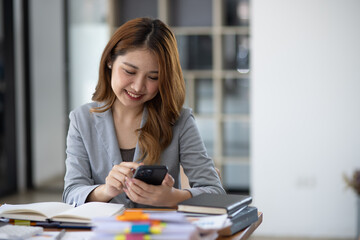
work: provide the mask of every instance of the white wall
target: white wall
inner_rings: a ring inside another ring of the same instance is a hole
[[[342,175],[351,173],[355,168],[360,168],[360,1],[356,0],[252,0],[251,28],[252,32],[252,85],[251,112],[252,116],[251,153],[252,164],[251,186],[254,203],[264,214],[264,221],[255,234],[260,235],[287,236],[355,237],[356,221],[356,197],[353,191],[346,188]]]
[[[105,23],[93,23],[89,24],[71,24],[70,28],[69,49],[70,47],[69,60],[70,73],[69,85],[70,111],[86,103],[90,102],[98,81],[99,71],[99,66],[102,53],[109,39],[110,33],[109,26]]]
[[[108,42],[111,34],[111,27],[107,21],[111,12],[109,4],[109,1],[99,0],[78,0],[74,1],[68,1],[69,42],[69,109],[72,110],[83,104],[90,102],[98,81],[100,60],[103,50]]]
[[[30,53],[31,81],[32,127],[33,167],[34,185],[39,186],[56,177],[64,174],[65,150],[66,119],[67,119],[65,100],[65,73],[64,56],[65,50],[64,46],[63,7],[63,0],[32,0],[29,5],[30,7]]]

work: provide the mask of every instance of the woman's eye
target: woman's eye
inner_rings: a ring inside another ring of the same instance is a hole
[[[158,80],[158,79],[157,75],[156,77],[152,77],[150,76],[148,77],[152,80]]]
[[[123,70],[128,74],[132,75],[136,73],[125,69]]]

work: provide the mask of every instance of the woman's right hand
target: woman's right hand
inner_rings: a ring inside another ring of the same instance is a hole
[[[114,165],[105,180],[105,184],[101,185],[93,190],[88,196],[87,201],[98,201],[107,202],[119,194],[123,193],[126,186],[125,183],[125,178],[132,178],[134,172],[137,167],[144,163],[128,162],[121,162],[120,164]]]
[[[125,188],[126,187],[125,182],[125,178],[132,178],[134,171],[140,164],[135,162],[121,162],[120,164],[113,166],[112,170],[109,173],[105,180],[105,191],[106,195],[108,195],[112,198],[118,195],[119,194],[124,192],[123,188]]]

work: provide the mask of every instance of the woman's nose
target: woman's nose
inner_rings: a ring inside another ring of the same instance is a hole
[[[145,77],[140,75],[135,78],[134,79],[131,85],[131,87],[134,91],[139,92],[141,92],[145,86]]]

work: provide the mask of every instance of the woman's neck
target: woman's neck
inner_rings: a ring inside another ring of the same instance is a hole
[[[113,115],[117,120],[118,121],[125,123],[132,123],[136,122],[141,118],[143,110],[143,106],[137,108],[131,107],[127,107],[123,106],[120,102],[116,100],[113,105],[112,108]]]

